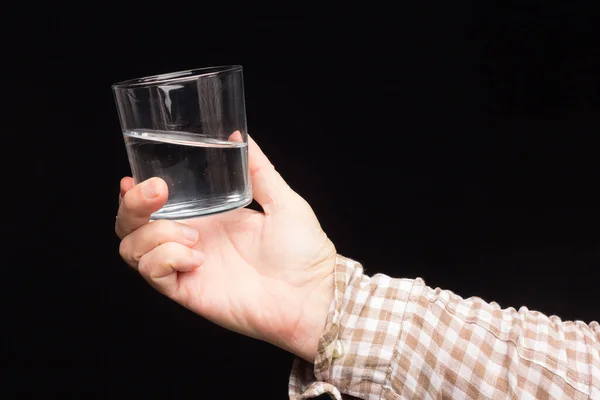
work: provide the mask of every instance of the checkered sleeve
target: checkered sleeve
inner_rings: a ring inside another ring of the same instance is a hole
[[[596,322],[590,323],[562,321],[556,316],[549,317],[524,307],[501,309],[497,303],[487,303],[476,297],[464,299],[449,291],[429,288],[421,279],[395,279],[379,274],[368,278],[359,263],[338,255],[335,273],[334,297],[314,365],[299,359],[294,360],[289,385],[289,395],[292,400],[306,399],[326,394],[337,400],[358,398],[367,399],[600,399],[600,325]]]

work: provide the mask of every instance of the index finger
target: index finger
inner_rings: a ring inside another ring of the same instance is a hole
[[[115,225],[115,231],[117,235],[121,239],[138,228],[148,223],[152,214],[164,206],[168,198],[168,188],[164,180],[157,178],[151,178],[133,187],[124,194],[120,203]]]

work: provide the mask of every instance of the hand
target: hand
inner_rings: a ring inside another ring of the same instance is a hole
[[[134,186],[133,178],[126,177],[121,182],[120,204],[115,229],[121,239],[120,256],[135,269],[157,290],[197,314],[227,329],[274,344],[311,362],[315,360],[319,338],[323,334],[327,312],[333,297],[333,275],[336,253],[335,248],[321,228],[310,206],[286,184],[254,141],[249,137],[249,165],[254,198],[263,207],[264,213],[244,208],[220,214],[175,222],[163,220],[149,222],[150,215],[164,205],[168,197],[168,188],[163,180],[156,177]]]

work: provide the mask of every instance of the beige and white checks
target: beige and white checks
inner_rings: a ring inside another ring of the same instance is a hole
[[[393,279],[384,275],[365,276],[361,264],[338,255],[335,276],[335,294],[328,317],[326,330],[319,343],[319,353],[314,365],[298,359],[294,361],[289,386],[290,400],[309,399],[325,393],[336,399],[600,399],[600,325],[596,322],[589,323],[561,321],[558,317],[548,317],[523,307],[517,311],[513,308],[501,309],[497,303],[489,304],[476,297],[463,299],[449,291],[429,288],[421,279]]]

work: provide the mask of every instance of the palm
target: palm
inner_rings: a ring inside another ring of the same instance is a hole
[[[178,273],[177,291],[172,295],[173,299],[195,312],[226,328],[251,336],[276,336],[282,331],[293,328],[302,315],[302,307],[313,289],[315,280],[321,274],[323,278],[330,272],[329,268],[322,267],[323,261],[330,258],[335,252],[333,245],[326,237],[308,204],[298,197],[299,206],[292,212],[283,210],[267,215],[247,209],[240,209],[232,212],[185,221],[198,229],[200,236],[197,248],[205,254],[205,261],[202,267],[193,271]]]

